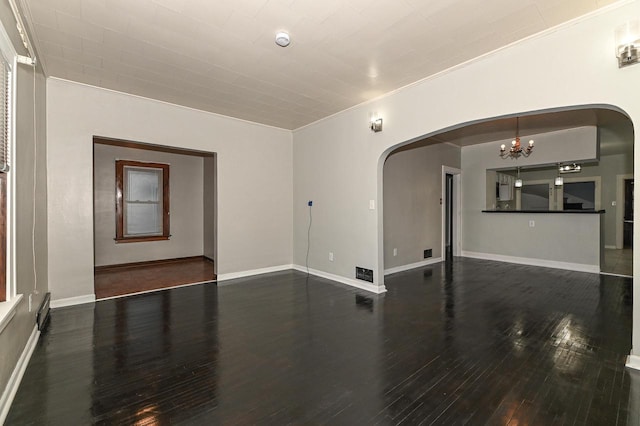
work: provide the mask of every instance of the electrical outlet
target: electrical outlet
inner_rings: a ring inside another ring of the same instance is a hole
[[[393,256],[397,256],[397,250],[398,252],[397,248],[394,248],[393,251]]]
[[[313,204],[313,201],[311,200],[308,201],[308,205],[310,208]]]
[[[32,310],[32,294],[29,294],[28,301],[28,311],[31,312]]]
[[[530,220],[529,223],[529,227],[535,227],[535,222],[534,220]]]
[[[333,263],[334,259],[334,254],[333,252],[329,252],[329,261],[332,261]]]

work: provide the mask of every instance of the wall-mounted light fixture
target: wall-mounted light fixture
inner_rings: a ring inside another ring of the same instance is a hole
[[[638,50],[640,47],[640,22],[637,20],[633,20],[625,23],[615,29],[615,42],[616,56],[618,60],[619,69],[620,68],[637,63],[639,59],[638,54]]]
[[[383,119],[374,113],[371,117],[370,122],[370,129],[374,132],[378,132],[382,131]]]
[[[579,164],[574,163],[570,164],[560,165],[558,170],[560,174],[571,173],[577,173],[581,172],[581,165]]]

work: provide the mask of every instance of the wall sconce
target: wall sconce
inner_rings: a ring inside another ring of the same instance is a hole
[[[616,56],[618,59],[619,68],[638,63],[638,48],[640,45],[640,24],[638,20],[632,20],[616,28],[615,31]]]
[[[378,132],[382,131],[383,119],[381,118],[374,118],[376,119],[372,119],[370,123],[370,128],[372,131],[377,133]]]
[[[563,186],[563,177],[559,176],[555,178],[555,186]]]

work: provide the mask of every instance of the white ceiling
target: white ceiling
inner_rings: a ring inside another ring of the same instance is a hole
[[[295,129],[431,75],[526,37],[613,3],[618,0],[227,0],[21,0],[39,57],[47,75],[129,93],[287,129]],[[274,43],[275,32],[288,30],[292,40],[290,47],[282,48]]]

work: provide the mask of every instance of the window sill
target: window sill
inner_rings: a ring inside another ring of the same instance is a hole
[[[8,325],[15,315],[16,309],[23,297],[23,294],[18,294],[10,300],[4,302],[0,302],[0,332],[1,334],[7,325]]]
[[[165,236],[157,235],[159,236],[139,237],[131,237],[115,238],[116,243],[124,243],[139,242],[158,241],[169,240],[169,236]]]

